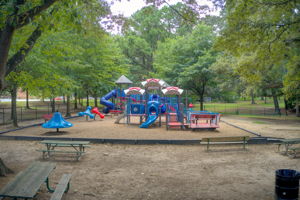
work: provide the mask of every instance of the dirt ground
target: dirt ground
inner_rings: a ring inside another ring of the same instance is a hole
[[[138,122],[139,118],[135,118],[135,120],[131,120],[134,124],[128,125],[124,123],[120,124],[113,124],[117,117],[107,117],[102,120],[98,118],[94,121],[95,120],[90,120],[86,121],[85,116],[80,118],[68,119],[69,122],[73,123],[74,126],[70,128],[60,129],[62,133],[56,133],[56,129],[45,129],[40,126],[36,127],[29,128],[7,133],[2,135],[11,135],[34,136],[45,136],[49,137],[53,136],[57,137],[92,138],[112,138],[117,139],[121,138],[130,139],[186,139],[200,139],[204,137],[215,136],[222,136],[229,135],[233,136],[238,135],[246,135],[253,136],[246,132],[225,124],[223,123],[220,124],[220,128],[214,131],[204,130],[200,131],[182,130],[169,130],[168,132],[163,124],[163,127],[158,127],[158,122],[152,127],[147,129],[143,129],[139,128]]]
[[[225,121],[239,126],[248,130],[250,130],[260,134],[263,136],[268,137],[289,138],[300,138],[300,119],[298,120],[284,120],[268,119],[264,119],[248,118],[236,116],[226,116],[222,118]]]
[[[158,127],[158,123],[150,128],[144,129],[139,128],[138,119],[132,120],[134,124],[128,125],[124,123],[120,124],[113,124],[117,117],[111,117],[109,116],[102,120],[99,119],[86,121],[84,117],[69,119],[68,121],[74,124],[72,128],[60,129],[62,133],[56,133],[56,129],[45,129],[41,127],[36,127],[28,128],[4,134],[3,135],[39,136],[67,137],[82,138],[80,137],[89,138],[111,138],[116,139],[120,138],[129,139],[171,139],[175,140],[186,139],[200,139],[205,137],[224,136],[241,136],[243,135],[252,137],[256,136],[254,135],[221,122],[220,127],[214,131],[204,130],[197,131],[185,130],[171,130],[167,131],[164,125],[162,127]],[[260,134],[263,136],[285,138],[293,138],[300,137],[300,121],[274,120],[262,119],[242,118],[231,116],[223,116],[222,120],[246,129]],[[40,123],[43,121],[32,121],[21,124],[23,126],[33,123]],[[12,127],[4,127],[8,129]]]
[[[125,199],[137,200],[142,199],[166,199],[231,200],[274,200],[275,176],[275,170],[286,168],[300,170],[300,157],[292,159],[277,152],[277,146],[273,144],[269,145],[249,145],[247,151],[243,151],[240,145],[226,146],[219,145],[212,147],[213,152],[205,152],[205,146],[199,145],[114,145],[105,144],[92,144],[86,153],[78,163],[68,156],[56,156],[46,162],[56,162],[56,168],[50,176],[53,187],[64,173],[72,173],[71,189],[63,198],[73,200],[93,200],[102,199],[106,200]],[[53,131],[37,127],[29,128],[9,133],[5,135],[18,135],[70,137],[152,139],[199,139],[209,136],[252,135],[244,131],[222,123],[220,129],[213,131],[183,131],[177,130],[167,131],[164,127],[160,128],[156,126],[149,129],[140,129],[137,125],[113,124],[115,118],[108,117],[103,120],[87,121],[83,118],[70,119],[74,126],[57,135]],[[0,140],[0,156],[8,166],[16,172],[5,177],[0,177],[0,188],[7,184],[9,180],[13,179],[17,173],[24,169],[34,161],[41,160],[41,153],[35,150],[45,147],[38,142],[22,141]],[[223,120],[253,131],[258,132],[264,136],[281,137],[289,138],[300,137],[300,122],[285,122],[251,119],[241,119],[233,117],[223,117]],[[44,200],[49,199],[51,195],[44,185],[36,199]]]
[[[300,170],[300,158],[292,159],[277,153],[275,145],[249,145],[248,150],[243,152],[238,146],[222,146],[214,147],[212,152],[205,152],[205,146],[147,145],[120,145],[92,144],[92,147],[87,150],[87,154],[78,162],[66,157],[50,159],[50,162],[55,162],[57,167],[52,173],[50,179],[53,187],[64,173],[72,173],[71,188],[64,198],[72,200],[94,200],[103,199],[107,200],[124,199],[172,199],[227,200],[270,200],[274,199],[275,175],[275,170],[285,168]],[[41,160],[41,154],[35,150],[43,147],[38,142],[6,141],[0,140],[0,157],[17,173],[36,160]],[[43,200],[49,199],[51,195],[44,185],[36,198]],[[0,178],[0,188],[4,186],[15,174]]]

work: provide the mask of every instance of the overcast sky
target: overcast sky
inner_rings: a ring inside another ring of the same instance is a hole
[[[129,0],[131,1],[125,0],[121,0],[120,2],[116,2],[116,0],[112,6],[111,5],[111,10],[114,15],[118,14],[122,14],[126,17],[128,17],[132,15],[132,14],[146,5],[144,2],[144,0]],[[205,4],[212,6],[212,3],[207,1],[208,0],[197,0],[198,4],[204,5]],[[182,1],[180,0],[166,0],[168,3],[172,5],[177,3]]]

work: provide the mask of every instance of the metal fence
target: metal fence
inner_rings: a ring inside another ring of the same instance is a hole
[[[204,110],[226,114],[243,115],[266,115],[264,116],[278,115],[276,116],[289,114],[291,113],[287,113],[286,110],[281,108],[280,111],[281,115],[274,111],[276,110],[274,108],[258,107],[247,108],[243,107],[235,106],[237,107],[228,106],[230,107],[222,106],[224,107],[212,106],[204,106]]]
[[[43,115],[48,114],[50,114],[52,110],[50,102],[49,104],[43,105],[38,105],[30,106],[30,109],[29,109],[25,107],[17,107],[16,112],[17,110],[17,116],[18,122],[26,121],[28,120],[32,120],[43,119]],[[2,107],[4,108],[0,108],[0,125],[3,125],[12,123],[11,108],[12,107]],[[60,103],[55,105],[55,110],[62,113],[62,115],[66,115],[66,104]],[[78,108],[77,111],[74,107],[74,104],[71,104],[70,108],[70,112],[73,113],[84,110],[85,106],[78,104]]]

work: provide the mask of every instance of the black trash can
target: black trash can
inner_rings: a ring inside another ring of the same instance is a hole
[[[278,169],[280,170],[276,170],[276,183],[275,190],[276,194],[275,199],[278,200],[298,200],[299,188],[299,183],[300,173],[295,170],[289,169]]]

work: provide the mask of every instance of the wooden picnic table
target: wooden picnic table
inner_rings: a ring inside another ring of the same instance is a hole
[[[284,145],[284,154],[286,154],[287,156],[289,149],[290,149],[292,145],[296,144],[300,144],[300,138],[295,138],[291,139],[284,139],[280,140],[280,143],[278,143],[278,153],[280,150],[281,145]]]
[[[44,159],[47,154],[49,158],[50,157],[52,153],[60,153],[75,154],[77,159],[78,160],[85,152],[85,148],[88,147],[90,142],[88,141],[70,141],[52,140],[44,140],[40,143],[46,145],[46,149],[41,150],[37,150],[43,152],[43,157]],[[63,149],[57,150],[55,149],[59,147],[70,148],[71,148],[71,151]]]
[[[36,195],[38,191],[43,183],[46,183],[47,189],[51,192],[53,192],[49,185],[49,176],[51,172],[55,169],[55,165],[54,163],[44,162],[34,162],[28,167],[23,171],[19,173],[18,174],[15,178],[15,179],[8,183],[5,187],[1,189],[0,193],[0,197],[7,197],[17,199],[17,198],[28,199],[33,199]]]

